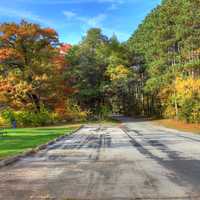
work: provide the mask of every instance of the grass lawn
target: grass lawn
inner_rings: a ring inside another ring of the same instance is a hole
[[[190,132],[196,133],[200,134],[200,124],[189,124],[179,121],[171,119],[163,119],[161,120],[155,120],[153,121],[155,124],[164,126],[168,128],[176,129],[181,131]]]
[[[67,125],[63,126],[64,125],[60,126],[41,127],[33,128],[24,128],[10,129],[6,129],[8,135],[0,136],[0,160],[7,157],[11,156],[16,155],[25,151],[27,151],[38,146],[65,134],[69,134],[74,130],[80,126],[76,125]]]

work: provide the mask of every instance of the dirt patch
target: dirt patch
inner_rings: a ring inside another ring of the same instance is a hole
[[[154,124],[163,126],[169,128],[180,130],[180,131],[191,132],[195,133],[200,134],[200,124],[190,124],[179,121],[172,119],[163,119],[161,120],[153,120],[153,122]]]

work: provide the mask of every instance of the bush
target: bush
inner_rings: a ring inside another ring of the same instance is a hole
[[[0,117],[0,126],[3,127],[7,127],[11,124],[10,123],[9,124],[7,120],[5,120],[1,115]]]
[[[105,105],[101,105],[99,109],[99,113],[98,111],[99,115],[100,120],[101,119],[104,119],[108,117],[109,115],[109,113],[110,115],[112,111],[111,111],[110,107],[109,107]]]
[[[75,122],[85,121],[87,120],[90,114],[90,111],[85,110],[85,111],[80,108],[80,106],[74,102],[71,101],[73,100],[69,100],[65,102],[63,102],[63,104],[58,106],[55,110],[55,114],[56,114],[59,121],[77,121]]]
[[[54,123],[54,119],[56,122],[56,115],[54,115],[44,108],[43,108],[39,111],[41,112],[26,111],[28,110],[18,111],[13,111],[9,109],[2,112],[2,118],[4,119],[11,125],[14,120],[16,121],[18,127],[36,126],[40,126],[49,125]]]
[[[11,125],[12,123],[15,119],[15,113],[10,109],[5,109],[7,110],[3,110],[1,114],[2,122],[6,122],[4,123]]]
[[[199,101],[197,101],[193,98],[191,99],[186,99],[183,103],[181,109],[181,113],[180,111],[179,117],[181,120],[185,120],[186,122],[195,123],[199,123],[200,121],[200,98]]]

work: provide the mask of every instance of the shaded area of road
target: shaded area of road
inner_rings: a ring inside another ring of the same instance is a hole
[[[100,125],[86,126],[80,130],[74,135],[67,137],[35,155],[25,158],[13,165],[0,169],[0,199],[12,200],[45,199],[171,199],[200,199],[200,137],[196,135],[190,135],[161,127],[157,127],[146,121],[139,120],[133,121],[128,118],[121,118],[124,123],[118,127],[104,126]]]

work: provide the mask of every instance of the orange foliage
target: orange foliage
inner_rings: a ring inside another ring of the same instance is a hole
[[[1,48],[0,51],[0,61],[3,61],[9,59],[15,59],[13,58],[17,59],[21,58],[21,55],[15,50],[11,48]]]
[[[53,36],[57,35],[56,31],[54,29],[50,28],[44,28],[43,30],[42,28],[42,33],[45,35],[49,36]]]

